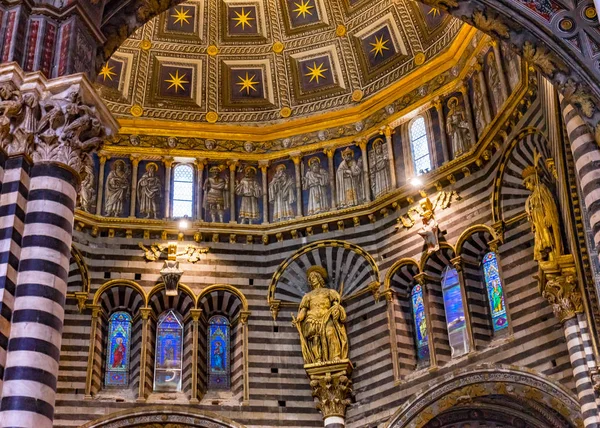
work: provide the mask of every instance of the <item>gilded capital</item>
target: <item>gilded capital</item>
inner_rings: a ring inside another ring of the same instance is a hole
[[[92,318],[98,318],[101,316],[102,312],[102,307],[99,305],[90,305],[89,307],[91,308],[92,312]]]
[[[207,165],[207,159],[205,158],[196,158],[195,160],[195,164],[197,168],[199,171],[203,171],[205,166]]]
[[[201,310],[203,309],[192,309],[190,310],[190,314],[191,316],[193,321],[197,322],[199,319],[203,311]]]
[[[356,141],[356,145],[360,147],[361,151],[364,152],[366,151],[367,145],[368,142],[366,138],[362,138]]]
[[[394,130],[391,126],[387,125],[384,129],[384,134],[386,137],[387,138],[391,138],[392,134],[393,134]]]
[[[348,372],[351,370],[343,370],[334,374],[328,372],[323,375],[311,375],[310,385],[313,397],[317,398],[316,406],[321,412],[324,418],[336,416],[344,418],[347,406],[351,403],[352,382]]]
[[[241,312],[240,310],[240,322],[244,325],[246,325],[248,321],[248,319],[251,313],[250,311],[246,311],[242,310]]]
[[[327,155],[328,159],[333,159],[334,153],[335,153],[335,149],[331,147],[327,147],[323,149],[323,153]]]
[[[463,258],[460,256],[458,256],[454,258],[450,260],[450,261],[456,270],[459,272],[463,271],[464,266],[463,263]]]
[[[302,153],[298,152],[295,152],[289,155],[295,165],[299,165],[302,159]]]
[[[148,320],[152,310],[151,308],[141,308],[140,311],[141,316],[142,320],[146,321]]]
[[[174,161],[173,157],[164,157],[163,160],[163,162],[166,168],[171,168],[174,162]]]

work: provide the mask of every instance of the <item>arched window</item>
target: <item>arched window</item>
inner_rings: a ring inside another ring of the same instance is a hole
[[[447,326],[449,341],[452,353],[452,357],[457,357],[463,355],[469,351],[465,315],[457,269],[447,267],[444,271],[442,277],[442,288],[444,304]]]
[[[155,367],[154,380],[154,391],[180,391],[182,382],[183,327],[183,323],[180,316],[170,309],[158,318],[156,337]]]
[[[415,332],[417,351],[418,366],[428,365],[430,360],[428,337],[428,330],[423,299],[423,291],[421,285],[417,284],[413,288],[411,292],[411,303],[415,328]]]
[[[483,272],[487,291],[491,314],[493,328],[495,332],[508,327],[508,322],[503,292],[502,282],[500,277],[496,255],[494,252],[488,252],[484,257],[482,261]]]
[[[109,319],[108,335],[108,339],[107,343],[108,349],[106,361],[105,386],[114,387],[116,386],[121,387],[129,385],[130,340],[132,320],[130,315],[125,312],[114,312]]]
[[[425,119],[423,116],[418,116],[410,122],[409,133],[411,150],[413,162],[414,172],[415,175],[420,175],[428,172],[432,169],[430,152]]]
[[[216,315],[210,318],[208,328],[208,363],[209,380],[208,385],[209,389],[230,389],[230,325],[229,320],[225,317],[220,315]]]
[[[175,218],[187,216],[191,218],[193,215],[193,204],[194,182],[194,172],[192,166],[188,164],[180,164],[175,167],[173,171],[172,217]]]

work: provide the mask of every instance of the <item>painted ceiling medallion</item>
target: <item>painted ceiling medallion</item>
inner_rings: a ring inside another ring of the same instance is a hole
[[[208,112],[206,115],[206,121],[210,123],[215,123],[217,122],[219,117],[217,113],[215,112]]]
[[[285,48],[284,44],[278,41],[274,43],[272,48],[273,52],[278,53],[276,54],[282,53]]]
[[[146,39],[145,39],[140,42],[139,46],[141,49],[146,51],[151,49],[152,45],[152,43],[150,40]]]
[[[208,55],[212,56],[216,56],[219,52],[219,51],[218,47],[214,45],[210,45],[209,47],[208,45],[207,51]]]
[[[288,107],[283,107],[280,111],[280,116],[283,118],[287,118],[291,116],[292,112],[292,110]]]
[[[425,54],[422,52],[420,52],[416,54],[414,58],[415,65],[421,65],[425,62],[426,58]]]
[[[134,104],[130,109],[130,113],[135,117],[140,117],[142,116],[144,111],[142,107],[138,104]]]

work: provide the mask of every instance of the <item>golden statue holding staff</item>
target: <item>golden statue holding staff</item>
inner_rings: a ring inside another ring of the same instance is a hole
[[[307,272],[307,278],[312,290],[304,296],[300,304],[299,310],[296,319],[292,314],[292,324],[297,327],[300,335],[303,357],[306,364],[333,362],[341,361],[348,358],[348,343],[346,330],[343,324],[346,320],[346,313],[341,304],[341,296],[337,291],[326,287],[327,272],[322,266],[311,266]]]
[[[541,155],[534,151],[534,165],[525,167],[522,174],[524,185],[531,193],[526,202],[525,207],[534,237],[534,259],[539,262],[556,260],[563,252],[559,216],[555,199],[548,187],[541,181],[538,173],[537,166]]]

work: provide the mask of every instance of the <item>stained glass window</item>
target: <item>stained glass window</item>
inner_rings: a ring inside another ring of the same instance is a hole
[[[179,315],[173,311],[167,311],[160,316],[157,323],[156,344],[155,363],[154,386],[154,391],[180,391],[182,379],[183,327],[183,323]]]
[[[488,252],[484,257],[482,261],[483,270],[490,308],[493,327],[494,331],[498,331],[508,327],[508,322],[504,298],[502,282],[500,277],[496,255],[494,252]]]
[[[182,164],[175,167],[173,171],[173,193],[172,216],[175,218],[187,216],[191,218],[193,215],[193,191],[194,172],[191,165]]]
[[[230,389],[230,324],[226,317],[219,315],[215,315],[209,319],[208,334],[208,357],[209,379],[209,389]]]
[[[106,367],[105,382],[105,386],[128,386],[129,382],[130,341],[132,320],[130,315],[125,312],[116,312],[111,315],[109,320]]]
[[[421,175],[431,170],[431,161],[425,120],[423,116],[418,116],[411,122],[409,132],[412,157],[415,175]]]
[[[423,299],[423,291],[421,285],[416,285],[411,292],[411,300],[415,330],[417,353],[417,359],[420,365],[425,365],[429,363],[430,356],[429,351],[428,336],[427,321],[425,313],[425,309]]]
[[[452,355],[452,357],[457,357],[463,355],[468,352],[468,340],[464,310],[459,279],[457,270],[453,268],[447,267],[444,271],[442,277],[442,286],[444,305],[449,339]]]

